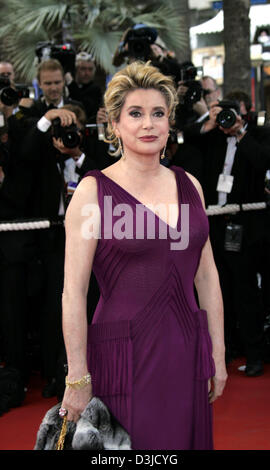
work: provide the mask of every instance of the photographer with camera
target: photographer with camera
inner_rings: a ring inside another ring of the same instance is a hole
[[[0,62],[0,76],[8,79],[13,82],[14,82],[15,78],[15,74],[13,66],[10,62],[2,62],[4,61]]]
[[[204,190],[206,206],[216,205],[253,203],[265,201],[264,183],[265,175],[270,163],[270,132],[268,126],[259,126],[255,114],[251,112],[251,100],[245,93],[237,91],[227,95],[224,101],[211,103],[209,111],[209,119],[202,123],[197,123],[185,130],[185,140],[198,146],[202,155],[203,167],[203,177],[201,182]],[[259,263],[263,256],[263,240],[265,236],[267,213],[262,210],[256,211],[241,211],[237,214],[215,215],[209,217],[211,241],[217,266],[219,271],[224,300],[225,318],[225,337],[228,361],[241,351],[246,357],[246,375],[250,377],[263,374],[264,311],[260,291],[258,287],[257,277]]]
[[[209,110],[210,105],[214,102],[220,100],[221,95],[221,91],[216,81],[213,77],[205,75],[201,78],[201,82],[203,91],[203,96]]]
[[[112,62],[114,66],[118,67],[125,63],[130,63],[139,60],[145,62],[150,60],[154,66],[160,69],[160,71],[166,75],[170,75],[176,78],[176,83],[179,72],[179,65],[172,52],[168,51],[165,44],[158,35],[157,30],[142,23],[138,23],[126,30],[123,35],[116,51],[115,52]]]
[[[175,86],[178,87],[181,80],[183,86],[186,86],[184,93],[188,92],[189,86],[191,92],[191,78],[194,83],[193,70],[197,76],[197,71],[193,64],[189,63],[179,64],[172,52],[167,49],[165,44],[159,36],[157,30],[142,23],[138,23],[126,30],[123,35],[113,58],[113,65],[118,67],[125,63],[129,63],[139,60],[144,62],[151,61],[151,64],[159,69],[164,74],[174,78]],[[190,107],[189,103],[185,102],[178,106],[176,112],[176,129],[180,130],[187,121],[187,117],[191,114],[193,118],[199,116]],[[177,132],[171,133],[167,144],[166,153],[166,158],[162,159],[162,164],[166,166],[170,166],[178,149]],[[201,86],[198,80],[194,85],[193,90],[190,95],[191,107],[197,100],[196,96],[201,93]],[[192,171],[194,165],[188,166],[187,171],[191,172],[198,178],[200,172]],[[190,152],[188,152],[187,161],[190,160]],[[191,159],[194,152],[192,148]],[[177,159],[173,164],[177,165]],[[206,106],[203,112],[207,111]],[[188,70],[184,70],[186,65]]]
[[[10,88],[11,84],[12,85],[14,90],[14,87],[15,73],[12,64],[8,62],[0,62],[0,110],[2,114],[3,114],[5,119],[9,119],[7,118],[12,115],[14,110],[17,105],[17,103],[9,103],[9,106],[5,101],[5,91]]]
[[[70,104],[63,106],[62,110],[68,110],[75,114],[75,122],[71,121],[71,124],[67,126],[63,125],[63,121],[59,115],[52,114],[56,110],[49,111],[52,121],[52,139],[54,147],[64,156],[65,160],[64,178],[67,186],[67,197],[70,199],[78,183],[86,172],[97,168],[96,162],[91,157],[87,151],[87,139],[88,139],[86,127],[87,120],[85,112],[78,106]]]
[[[27,357],[28,346],[26,339],[29,333],[28,326],[31,315],[31,306],[28,302],[29,288],[28,280],[31,276],[30,272],[35,258],[35,251],[32,233],[24,231],[0,232],[0,309],[1,347],[6,371],[13,371],[17,378],[17,387],[22,389],[21,397],[24,396],[23,388],[27,383],[29,368]],[[20,120],[21,116],[19,109],[21,100],[28,100],[29,92],[27,86],[15,84],[15,73],[11,62],[0,62],[0,165],[3,171],[0,192],[0,221],[13,221],[26,216],[26,201],[25,194],[28,181],[28,174],[25,170],[24,165],[20,166],[20,158],[25,129]]]
[[[20,143],[21,148],[19,158],[23,179],[23,194],[21,194],[21,204],[25,205],[25,217],[36,218],[45,218],[55,222],[54,226],[49,230],[36,230],[32,237],[36,255],[38,260],[39,272],[35,280],[39,282],[38,304],[35,308],[40,312],[39,325],[43,374],[47,382],[43,390],[43,397],[55,396],[57,384],[57,360],[63,348],[61,321],[61,297],[63,282],[63,272],[65,237],[63,222],[67,205],[66,183],[64,176],[66,158],[54,147],[52,133],[54,120],[59,119],[62,127],[66,128],[76,124],[76,116],[74,112],[64,108],[65,104],[81,105],[68,99],[64,95],[64,70],[60,62],[55,59],[49,59],[41,62],[38,67],[37,76],[43,96],[29,105],[22,107],[23,118],[19,121],[20,127],[24,129],[24,135]]]
[[[174,138],[175,144],[175,148],[171,160],[171,165],[179,166],[183,168],[201,181],[202,177],[202,155],[199,147],[194,145],[191,139],[189,142],[184,136],[186,128],[197,122],[203,122],[208,116],[208,110],[206,102],[204,98],[201,80],[198,79],[198,71],[192,62],[187,61],[179,65],[179,70],[176,78],[177,88],[177,92],[179,99],[179,103],[176,109]]]
[[[0,94],[1,103],[10,113],[6,121],[8,136],[7,148],[8,154],[4,168],[5,174],[0,193],[0,216],[2,220],[10,220],[26,218],[48,218],[55,221],[59,220],[60,224],[49,231],[25,231],[1,233],[0,253],[1,289],[1,328],[3,332],[4,357],[7,365],[18,368],[26,381],[29,370],[26,355],[28,327],[34,335],[38,334],[35,327],[41,332],[44,376],[48,379],[48,385],[44,392],[45,397],[55,393],[55,372],[58,349],[61,343],[61,288],[64,252],[64,229],[61,223],[64,216],[66,199],[63,173],[65,162],[60,153],[54,148],[49,128],[53,117],[52,113],[58,113],[63,125],[68,125],[75,120],[75,115],[69,111],[56,108],[63,106],[65,102],[72,102],[64,97],[64,70],[58,61],[50,59],[41,63],[38,70],[39,84],[43,92],[43,98],[34,101],[26,97],[19,100],[19,109],[12,112],[18,102],[12,105],[3,103],[4,99],[14,97],[10,92],[12,82],[7,83]],[[34,326],[30,322],[32,303],[34,312],[42,311],[42,318],[34,319]],[[5,80],[13,79],[11,67],[3,71]],[[43,325],[39,329],[38,321]]]
[[[94,82],[96,67],[93,57],[89,54],[85,52],[81,52],[76,55],[75,66],[75,75],[74,79],[70,72],[66,73],[65,78],[69,93],[71,99],[81,102],[85,109],[87,116],[87,122],[95,122],[97,112],[102,102],[102,92],[100,86]]]
[[[15,83],[15,74],[13,66],[10,62],[0,62],[0,110],[6,120],[15,113],[19,110],[19,106],[22,100],[28,101],[30,93],[29,89],[26,85]]]
[[[221,92],[215,80],[209,76],[203,76],[199,81],[197,78],[197,69],[192,62],[186,62],[181,64],[180,65],[180,74],[181,78],[178,82],[178,86],[177,90],[180,104],[177,111],[176,118],[176,127],[180,130],[184,130],[186,126],[195,122],[201,122],[209,118],[209,108],[212,102],[216,101],[220,98]]]
[[[24,134],[24,127],[21,125],[23,120],[19,122],[23,116],[20,106],[30,106],[33,101],[29,98],[30,92],[29,88],[26,85],[15,83],[15,73],[12,64],[9,62],[0,62],[0,166],[2,170],[1,182],[3,182],[5,176],[9,173],[9,179],[13,177],[13,173],[17,171],[16,167],[18,158],[20,151],[20,144]],[[3,191],[4,192],[10,193],[5,184]]]

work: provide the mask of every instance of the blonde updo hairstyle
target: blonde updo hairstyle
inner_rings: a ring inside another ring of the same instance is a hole
[[[111,153],[112,155],[119,156],[121,152],[118,138],[115,134],[112,122],[119,122],[122,108],[125,102],[126,97],[129,92],[139,89],[153,89],[158,91],[164,96],[169,112],[169,124],[172,125],[174,120],[176,106],[178,101],[175,84],[172,78],[164,75],[155,67],[151,65],[150,61],[144,63],[136,61],[130,64],[115,74],[109,83],[104,96],[104,103],[108,116],[108,123],[106,133],[106,142],[112,144],[116,151]]]

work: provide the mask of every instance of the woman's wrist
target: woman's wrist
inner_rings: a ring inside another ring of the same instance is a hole
[[[74,380],[73,378],[72,381],[70,377],[66,376],[65,383],[68,388],[80,389],[91,383],[91,375],[88,371],[88,373]]]
[[[67,375],[69,381],[75,381],[88,374],[89,372],[88,368],[87,363],[82,360],[73,361],[69,360],[68,362]],[[79,368],[78,364],[80,364]]]

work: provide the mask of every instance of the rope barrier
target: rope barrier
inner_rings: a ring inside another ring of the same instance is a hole
[[[57,225],[64,225],[64,221],[53,221],[42,219],[40,220],[21,220],[5,222],[0,223],[0,232],[28,230],[47,229]],[[206,215],[210,216],[223,214],[236,213],[240,211],[244,211],[259,210],[266,209],[267,205],[264,201],[260,203],[248,203],[240,205],[236,204],[229,204],[225,206],[209,206],[206,210]]]
[[[216,215],[232,213],[236,213],[240,211],[244,211],[259,210],[265,209],[268,205],[264,202],[260,202],[262,203],[248,203],[240,205],[236,204],[230,204],[223,206],[209,206],[206,210],[206,214],[210,216],[211,215]]]
[[[52,225],[56,225],[48,220],[43,220],[45,219],[42,220],[20,221],[16,221],[6,222],[0,223],[0,232],[9,231],[17,231],[28,230],[45,229],[50,228]]]

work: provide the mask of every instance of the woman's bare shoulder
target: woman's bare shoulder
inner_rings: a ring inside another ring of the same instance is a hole
[[[197,179],[198,178],[196,178],[191,174],[189,172],[185,171],[185,173],[189,178],[197,189],[201,188],[201,185]]]
[[[200,183],[197,178],[196,178],[191,174],[185,171],[186,174],[189,178],[197,190],[199,194],[203,204],[204,207],[205,205],[204,196],[202,187]]]
[[[65,218],[66,222],[75,220],[80,219],[84,208],[94,204],[98,206],[98,196],[97,181],[94,176],[87,176],[81,180],[81,181],[78,185],[72,197],[67,209]]]
[[[80,182],[77,187],[72,198],[73,199],[75,195],[77,197],[75,198],[92,199],[94,198],[97,199],[97,192],[98,186],[96,177],[92,176],[88,176],[84,177]]]

